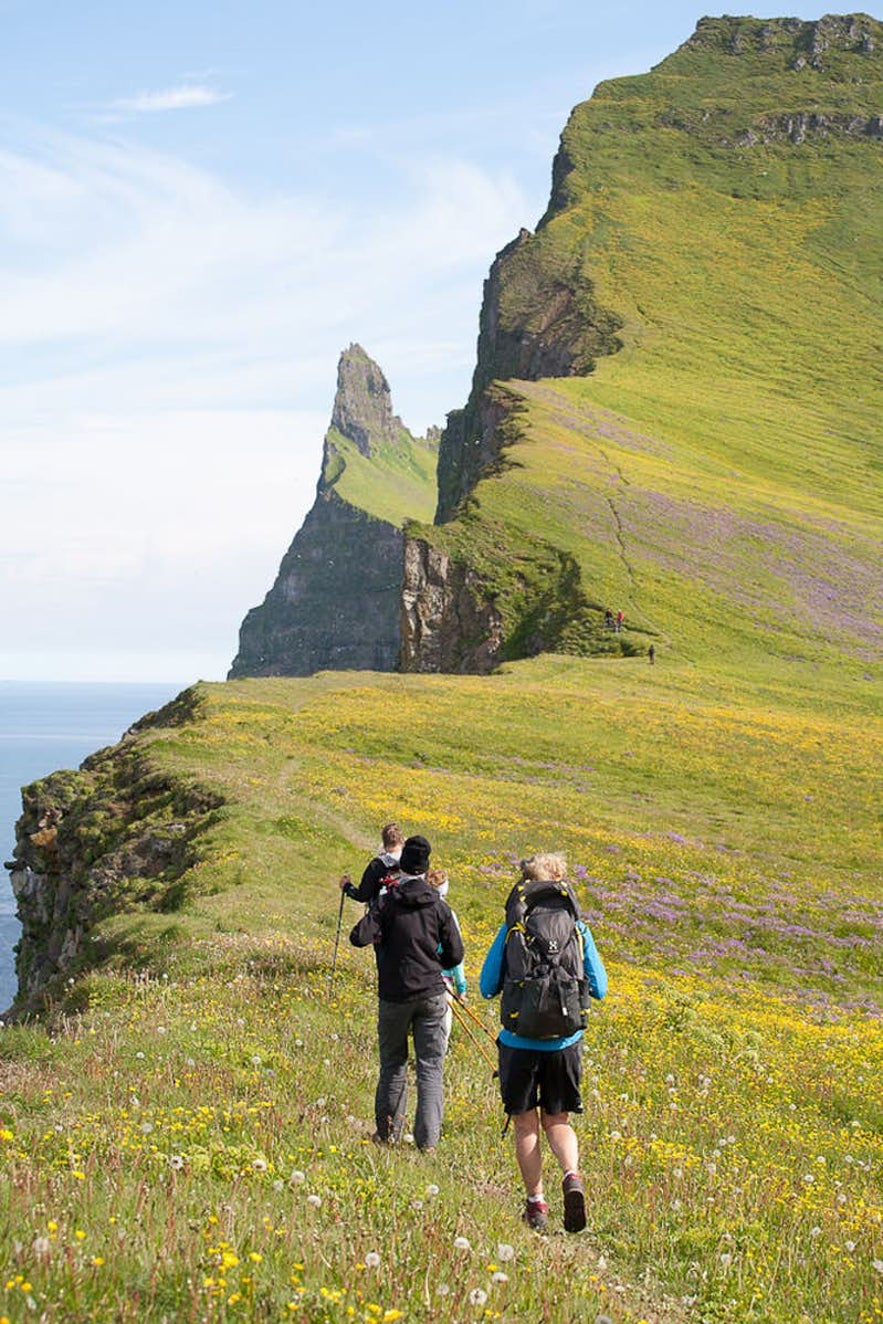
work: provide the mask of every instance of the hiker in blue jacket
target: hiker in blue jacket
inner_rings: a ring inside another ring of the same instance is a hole
[[[543,1191],[541,1141],[542,1129],[563,1173],[564,1227],[573,1233],[584,1229],[586,1220],[584,1184],[579,1172],[578,1140],[569,1120],[569,1113],[581,1113],[581,1029],[552,1038],[529,1038],[503,1027],[498,1034],[499,1078],[504,1109],[514,1124],[516,1157],[526,1192],[524,1220],[539,1232],[547,1228],[549,1211]],[[512,932],[504,922],[489,949],[480,974],[479,986],[483,997],[492,998],[504,991],[507,974],[507,944]],[[540,882],[558,884],[562,895],[573,893],[566,883],[567,864],[563,854],[538,854],[521,863],[522,883],[526,886]],[[607,975],[588,925],[574,917],[577,934],[581,938],[585,988],[591,998],[602,999],[607,991]]]

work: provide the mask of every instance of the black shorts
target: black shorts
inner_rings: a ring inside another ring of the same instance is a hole
[[[581,1074],[581,1039],[570,1046],[553,1051],[513,1048],[498,1041],[500,1087],[504,1109],[508,1115],[518,1115],[539,1107],[547,1114],[581,1113],[583,1109],[580,1090]]]

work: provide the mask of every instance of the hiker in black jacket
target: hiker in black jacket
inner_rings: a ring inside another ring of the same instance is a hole
[[[363,873],[358,888],[353,884],[349,875],[343,874],[339,882],[340,889],[350,898],[371,905],[376,899],[384,881],[389,876],[398,874],[400,867],[400,858],[404,843],[404,836],[397,823],[387,823],[382,830],[382,847],[380,853],[371,859]]]
[[[375,945],[378,971],[378,1030],[380,1069],[375,1099],[375,1140],[379,1143],[396,1143],[403,1135],[407,1105],[408,1036],[413,1035],[416,1060],[417,1106],[413,1137],[421,1150],[433,1149],[440,1138],[443,1110],[443,1064],[446,1045],[445,1020],[447,1001],[442,972],[463,960],[463,942],[450,908],[425,878],[431,847],[423,836],[413,836],[405,841],[401,856],[401,873],[349,935],[354,946]]]

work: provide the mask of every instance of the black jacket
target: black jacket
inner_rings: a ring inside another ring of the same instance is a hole
[[[398,876],[400,868],[398,858],[385,852],[372,859],[364,871],[358,888],[351,883],[345,886],[344,891],[346,895],[354,900],[371,904],[376,900],[384,880],[389,876]]]
[[[425,996],[440,995],[446,990],[440,971],[456,966],[463,958],[464,950],[461,936],[450,907],[424,878],[406,876],[386,890],[375,907],[353,929],[349,939],[356,946],[376,945],[378,972],[378,995],[384,1001],[402,1002]]]

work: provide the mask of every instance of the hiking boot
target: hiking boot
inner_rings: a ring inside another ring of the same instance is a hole
[[[545,1202],[540,1200],[526,1200],[523,1219],[531,1229],[538,1231],[543,1231],[547,1229],[549,1208]]]
[[[584,1186],[582,1178],[577,1173],[569,1173],[564,1179],[562,1184],[564,1200],[564,1227],[567,1232],[578,1232],[584,1229],[586,1225],[586,1211]]]

